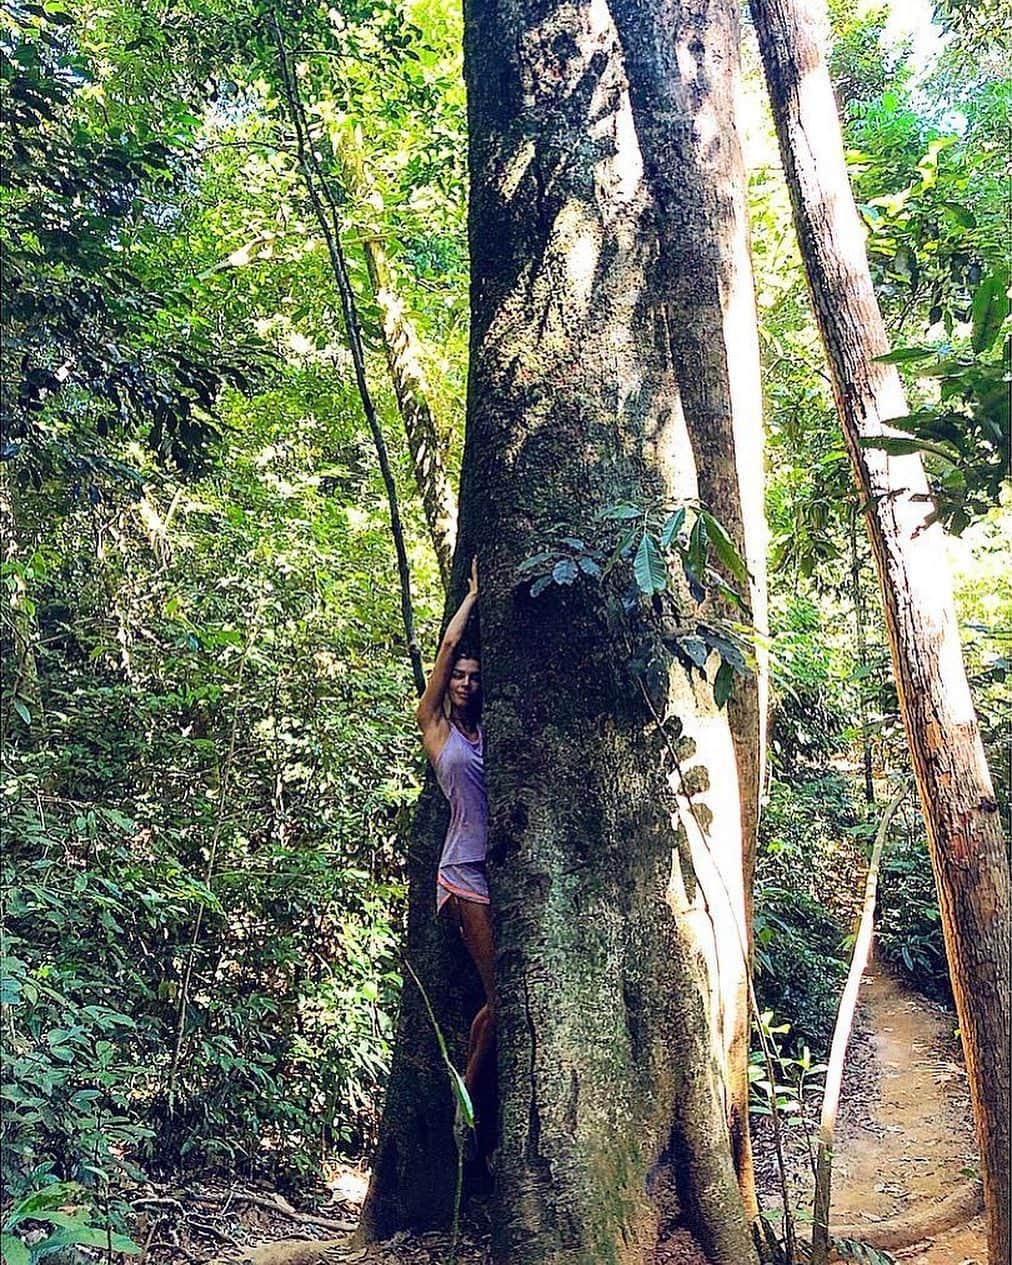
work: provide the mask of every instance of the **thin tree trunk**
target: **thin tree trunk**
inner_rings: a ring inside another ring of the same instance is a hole
[[[403,302],[392,283],[385,249],[381,237],[363,235],[363,248],[373,294],[379,309],[385,350],[398,405],[409,444],[415,476],[445,591],[449,588],[457,519],[456,499],[447,471],[447,443],[436,422],[425,377],[421,343]],[[345,186],[355,205],[362,205],[369,195],[369,184],[364,167],[361,142],[357,136],[346,130],[338,150]]]
[[[858,512],[856,508],[850,514],[849,528],[850,540],[850,575],[855,627],[855,639],[859,671],[858,688],[862,760],[865,800],[868,805],[874,804],[875,798],[867,687],[867,642],[865,630],[864,605],[861,590],[861,570],[858,546]]]
[[[277,53],[282,92],[295,135],[299,167],[312,205],[325,240],[339,294],[347,337],[363,412],[372,436],[386,491],[398,570],[401,610],[408,655],[417,692],[421,695],[425,686],[425,676],[415,633],[408,558],[400,516],[396,484],[386,448],[385,439],[367,381],[364,350],[356,304],[340,240],[340,226],[336,207],[309,140],[307,124],[298,86],[298,80],[289,60],[281,27],[276,14],[271,12],[271,23]]]
[[[751,0],[804,262],[831,371],[844,435],[863,502],[884,601],[885,615],[902,713],[925,820],[938,893],[951,978],[967,1061],[983,1171],[990,1265],[1006,1265],[1010,1251],[1009,1156],[1010,1139],[1009,866],[999,816],[963,664],[942,534],[937,524],[927,525],[931,504],[919,455],[892,457],[862,442],[889,433],[888,420],[908,412],[897,368],[876,360],[889,349],[864,250],[863,232],[849,186],[835,101],[810,7],[791,0]]]
[[[871,950],[880,861],[891,821],[907,791],[903,786],[895,794],[883,813],[876,835],[867,871],[863,907],[845,987],[840,1003],[834,1029],[827,1069],[824,1094],[821,1108],[815,1171],[815,1190],[811,1265],[828,1265],[832,1159],[836,1121],[846,1056],[861,983]]]
[[[632,109],[648,184],[658,207],[660,244],[659,269],[667,299],[664,314],[681,409],[692,445],[698,496],[727,528],[751,575],[749,600],[756,629],[766,629],[766,533],[763,488],[763,425],[757,320],[745,198],[746,180],[736,125],[736,100],[740,85],[738,10],[730,0],[704,4],[661,0],[626,0],[612,6],[629,74]],[[719,939],[729,1119],[742,1196],[753,1218],[758,1215],[748,1122],[748,1062],[750,1019],[741,943],[750,944],[753,879],[766,740],[767,658],[762,635],[758,638],[756,675],[735,684],[728,706],[741,808],[739,835],[728,832],[729,848],[719,857],[722,885],[733,894],[740,928]]]

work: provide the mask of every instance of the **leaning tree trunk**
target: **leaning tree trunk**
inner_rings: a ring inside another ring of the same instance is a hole
[[[941,529],[928,521],[931,504],[919,455],[892,457],[862,442],[889,434],[888,420],[908,412],[896,367],[877,361],[889,348],[865,256],[862,229],[849,186],[838,119],[827,69],[808,7],[791,0],[751,0],[805,267],[831,370],[844,435],[862,498],[880,581],[901,709],[927,828],[953,988],[967,1060],[980,1149],[988,1223],[988,1248],[991,1265],[1004,1265],[1010,1254],[1009,1153],[1010,1146],[1009,866],[999,816],[963,664]]]
[[[444,587],[448,590],[456,532],[457,512],[456,498],[447,472],[447,444],[435,419],[424,370],[422,346],[404,303],[393,284],[382,238],[367,233],[363,238],[363,247],[372,291],[379,310],[384,347],[398,405],[408,441],[416,482]],[[354,133],[346,132],[337,150],[345,187],[357,206],[366,203],[370,190],[364,167],[361,143]]]
[[[701,5],[669,0],[628,0],[613,7],[629,77],[632,109],[648,185],[658,210],[661,253],[658,265],[667,300],[665,316],[680,403],[694,451],[699,498],[723,521],[751,575],[748,599],[757,631],[755,675],[736,683],[728,705],[742,809],[741,838],[729,837],[720,861],[720,883],[734,893],[743,926],[722,940],[727,953],[721,967],[729,1113],[737,1172],[746,1207],[757,1216],[748,1119],[748,1059],[750,1028],[745,962],[740,945],[750,943],[752,895],[765,747],[767,701],[766,626],[766,531],[763,492],[763,424],[757,320],[745,193],[747,184],[736,124],[736,99],[740,86],[738,8],[732,0]]]

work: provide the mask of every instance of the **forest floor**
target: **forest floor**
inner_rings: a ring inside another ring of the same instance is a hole
[[[959,1059],[950,1012],[918,995],[876,965],[865,977],[859,1021],[848,1055],[833,1172],[833,1226],[846,1225],[848,1237],[886,1247],[900,1265],[986,1265],[983,1217],[963,1212],[954,1228],[937,1228],[935,1215],[954,1191],[972,1191],[968,1181],[976,1163],[965,1071]],[[353,1243],[357,1214],[368,1174],[346,1167],[335,1172],[330,1180],[331,1202],[317,1212],[300,1212],[274,1193],[263,1189],[215,1185],[160,1192],[151,1204],[145,1265],[177,1265],[180,1259],[196,1262],[243,1262],[262,1265],[447,1265],[450,1248],[445,1234],[403,1235],[365,1249]],[[806,1137],[814,1122],[792,1128],[787,1135],[788,1169],[801,1240],[810,1235],[811,1168]],[[652,1265],[707,1265],[689,1236],[677,1233],[658,1247]],[[765,1133],[757,1139],[757,1170],[765,1207],[778,1206],[776,1166]],[[488,1231],[472,1223],[462,1234],[458,1265],[483,1265],[490,1259]],[[903,1245],[884,1242],[892,1225],[898,1229]]]
[[[984,1217],[973,1214],[976,1152],[966,1074],[955,1037],[952,1012],[924,998],[877,964],[864,975],[858,1021],[849,1047],[836,1132],[832,1178],[832,1226],[850,1238],[879,1245],[904,1265],[986,1265]],[[807,1136],[815,1132],[819,1101],[811,1102],[812,1118],[788,1132],[787,1147],[791,1189],[801,1238],[810,1237],[813,1178]],[[773,1152],[762,1134],[756,1155],[764,1206],[779,1206],[779,1188]],[[961,1191],[968,1206],[951,1229],[940,1226]]]

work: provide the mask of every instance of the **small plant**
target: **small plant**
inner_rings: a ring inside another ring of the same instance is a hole
[[[454,1137],[457,1150],[457,1169],[451,1232],[450,1252],[447,1265],[455,1265],[457,1258],[461,1206],[463,1190],[463,1177],[464,1157],[468,1137],[474,1129],[475,1121],[474,1107],[463,1079],[450,1058],[447,1046],[427,993],[418,976],[409,962],[405,962],[406,968],[420,992],[434,1031],[455,1100]]]
[[[883,861],[880,884],[878,942],[879,950],[888,961],[908,975],[915,986],[928,996],[947,1003],[951,1002],[951,992],[936,890],[925,840],[919,835],[895,840]]]
[[[832,917],[807,894],[774,884],[761,884],[757,891],[754,924],[755,962],[755,986],[760,1005],[779,1015],[790,1016],[788,1047],[796,1057],[806,1044],[819,1051],[827,1048],[832,1032],[838,995],[846,969],[841,953],[841,930]]]
[[[773,1012],[768,1010],[761,1013],[760,1020],[776,1076],[776,1084],[770,1084],[765,1055],[762,1050],[753,1050],[749,1056],[750,1110],[753,1115],[771,1115],[774,1110],[794,1123],[803,1123],[808,1099],[823,1092],[818,1080],[827,1070],[826,1064],[813,1062],[811,1051],[807,1045],[803,1045],[799,1054],[793,1055],[785,1050],[782,1042],[778,1040],[791,1032],[791,1024],[784,1022],[775,1025]]]
[[[31,1265],[63,1249],[78,1247],[93,1247],[124,1254],[136,1254],[142,1250],[130,1237],[112,1231],[109,1225],[95,1224],[95,1211],[84,1188],[75,1183],[57,1182],[43,1187],[24,1197],[5,1217],[0,1240],[4,1265]]]
[[[895,1265],[895,1258],[887,1252],[856,1240],[848,1239],[836,1239],[833,1244],[841,1260],[859,1261],[859,1265]]]

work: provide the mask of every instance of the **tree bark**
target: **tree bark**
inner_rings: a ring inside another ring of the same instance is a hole
[[[617,500],[689,496],[698,483],[665,331],[672,312],[658,267],[662,213],[643,171],[650,160],[638,138],[618,33],[606,9],[592,2],[533,8],[510,1],[466,9],[465,57],[471,145],[472,346],[462,500],[463,522],[481,557],[492,867],[498,934],[502,1142],[497,1165],[496,1218],[500,1258],[511,1263],[642,1261],[669,1216],[688,1221],[714,1261],[747,1261],[752,1248],[733,1174],[711,985],[716,933],[733,936],[741,888],[741,820],[730,735],[706,688],[691,689],[680,667],[672,668],[666,703],[695,743],[695,809],[710,812],[708,855],[730,848],[739,863],[731,898],[716,887],[704,895],[689,839],[678,837],[670,758],[628,671],[630,637],[649,643],[648,625],[617,627],[595,583],[587,581],[532,598],[515,571],[560,521],[585,531],[596,510]]]
[[[750,945],[752,895],[765,750],[768,691],[765,643],[767,617],[762,398],[756,311],[745,192],[747,184],[736,124],[736,101],[740,88],[738,6],[730,0],[685,3],[678,0],[627,0],[613,6],[629,77],[632,109],[648,184],[658,212],[659,268],[667,296],[666,320],[680,408],[694,449],[698,497],[723,523],[749,569],[752,584],[746,595],[757,631],[755,675],[736,681],[728,706],[741,804],[741,839],[722,856],[721,880],[744,905],[742,931],[725,940],[728,959],[721,963],[729,1109],[737,1172],[745,1204],[753,1217],[758,1216],[748,1121],[748,1055],[751,1024],[740,938]]]
[[[865,801],[869,805],[875,804],[875,796],[867,679],[868,663],[864,608],[864,602],[861,590],[861,561],[858,549],[859,510],[856,503],[849,514],[850,571],[851,591],[854,612],[855,640],[859,673],[858,682],[858,694],[861,737],[862,765]]]
[[[888,420],[908,412],[897,368],[877,360],[889,347],[866,260],[862,229],[848,182],[838,116],[811,8],[791,0],[751,0],[807,276],[832,375],[838,411],[861,496],[880,583],[901,709],[925,819],[938,893],[951,978],[967,1060],[984,1183],[990,1262],[1004,1265],[1010,1254],[1009,1167],[1009,919],[1008,856],[962,658],[941,529],[928,522],[931,504],[919,455],[892,457],[861,441],[889,434]]]
[[[437,424],[424,371],[421,343],[404,303],[392,284],[386,252],[380,237],[364,233],[363,246],[372,291],[379,310],[385,352],[412,459],[415,478],[445,591],[449,586],[457,522],[456,498],[447,471],[447,443]],[[356,205],[363,205],[370,193],[359,140],[346,132],[338,151],[344,185]]]
[[[630,652],[665,654],[647,609],[628,614],[588,577],[533,599],[516,566],[546,543],[558,522],[586,533],[597,510],[618,500],[679,499],[694,495],[699,483],[672,365],[668,325],[674,314],[659,271],[661,211],[645,178],[619,39],[608,11],[594,0],[559,6],[480,1],[465,12],[465,65],[470,111],[472,342],[458,560],[479,554],[492,895],[497,934],[501,1143],[496,1160],[494,1251],[509,1265],[641,1265],[667,1222],[688,1223],[714,1263],[744,1265],[755,1257],[735,1177],[722,1069],[720,993],[712,985],[719,964],[742,959],[741,807],[728,717],[714,706],[710,687],[672,664],[657,711],[668,726],[685,726],[676,747],[654,721],[631,671]],[[391,1154],[405,1072],[394,1070],[380,1154]],[[377,1169],[367,1211],[382,1206],[387,1176]],[[736,877],[729,893],[718,870],[735,857]],[[399,1047],[419,1040],[402,1019]],[[727,935],[736,941],[737,958],[716,946]],[[402,1164],[403,1181],[420,1180]]]

